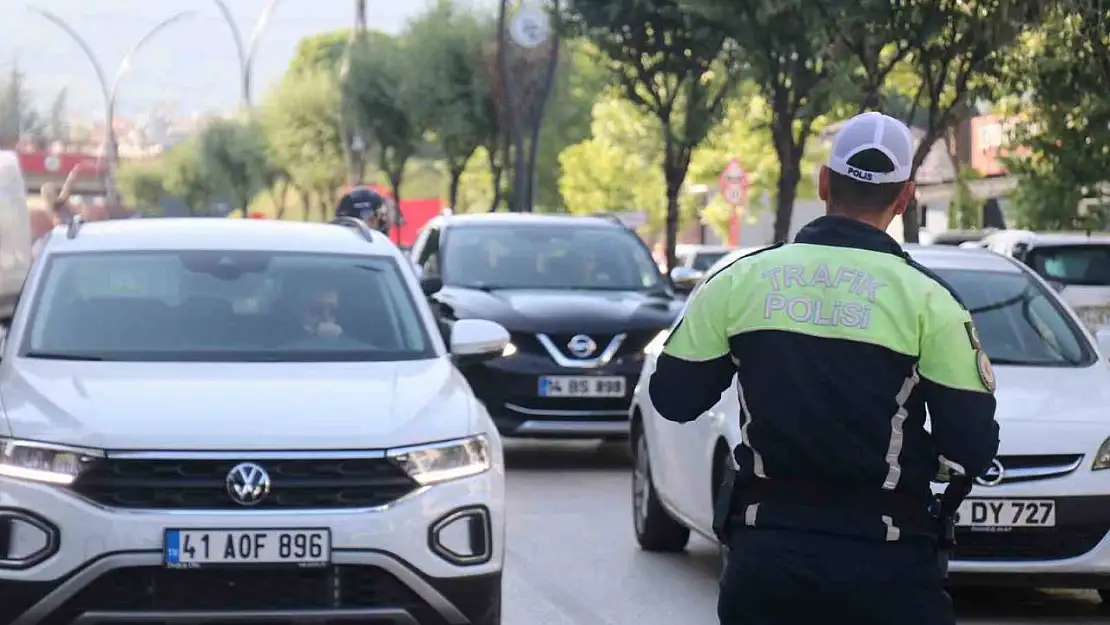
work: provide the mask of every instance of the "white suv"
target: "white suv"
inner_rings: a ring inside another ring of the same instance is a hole
[[[437,285],[420,283],[391,242],[354,220],[338,225],[226,219],[151,219],[80,224],[54,229],[32,268],[0,356],[0,622],[17,625],[41,623],[196,622],[294,622],[499,625],[504,531],[504,472],[500,439],[485,409],[475,398],[454,362],[498,356],[510,337],[492,321],[468,320],[454,324],[448,351],[422,292]]]
[[[1056,293],[1030,269],[1009,258],[985,252],[941,246],[905,247],[917,261],[936,272],[960,294],[972,312],[979,336],[995,367],[1001,443],[998,456],[961,508],[951,569],[953,583],[1085,588],[1098,589],[1104,601],[1110,601],[1110,417],[1110,368],[1096,343]],[[631,409],[631,429],[635,463],[633,486],[635,533],[643,549],[655,551],[684,550],[691,530],[712,539],[713,500],[732,451],[741,442],[740,411],[735,382],[718,403],[692,423],[678,424],[660,418],[646,392],[665,333],[650,346]],[[736,259],[736,252],[710,269],[710,275]]]

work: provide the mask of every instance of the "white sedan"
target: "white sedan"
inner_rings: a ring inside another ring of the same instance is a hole
[[[972,310],[979,335],[995,366],[1001,443],[998,457],[961,508],[956,549],[951,563],[952,583],[965,583],[1098,589],[1104,601],[1110,603],[1110,470],[1110,368],[1095,341],[1054,290],[1028,268],[1012,259],[978,250],[906,246],[913,257],[949,282]],[[692,423],[680,424],[663,420],[654,410],[646,392],[665,333],[650,346],[631,408],[632,445],[635,456],[633,491],[635,533],[643,550],[674,551],[685,549],[691,530],[712,540],[713,501],[726,464],[733,462],[731,451],[740,443],[739,408],[734,384],[709,411]],[[716,263],[710,275],[737,258],[733,255]],[[1102,353],[1110,352],[1110,341],[1103,341]]]

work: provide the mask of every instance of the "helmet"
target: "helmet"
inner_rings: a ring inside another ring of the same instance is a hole
[[[365,221],[370,227],[383,233],[388,233],[390,225],[390,218],[389,211],[385,198],[375,190],[365,187],[355,187],[346,193],[340,200],[335,212],[335,217],[352,217]]]

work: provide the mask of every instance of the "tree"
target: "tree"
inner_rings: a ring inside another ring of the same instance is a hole
[[[601,211],[611,212],[642,211],[648,216],[648,228],[656,231],[665,226],[667,211],[666,184],[661,166],[662,154],[658,148],[659,122],[624,99],[612,97],[599,101],[594,108],[591,138],[564,149],[560,155],[560,191],[569,212],[589,215]]]
[[[169,194],[182,200],[188,208],[190,216],[204,216],[208,215],[219,196],[219,190],[206,171],[201,154],[201,145],[198,137],[194,137],[176,146],[163,157],[165,170],[164,188]]]
[[[25,76],[17,64],[13,64],[7,78],[0,81],[0,146],[13,146],[28,134],[37,143],[43,143],[44,139],[41,121],[31,102],[31,95],[26,86]]]
[[[350,32],[347,28],[335,31],[330,31],[306,37],[299,42],[287,72],[292,73],[309,72],[322,69],[331,70],[336,70],[346,50],[350,37]]]
[[[445,163],[448,174],[448,206],[455,207],[458,202],[460,181],[470,158],[480,146],[487,142],[490,134],[498,131],[497,114],[490,90],[484,75],[482,47],[493,35],[491,24],[485,24],[472,14],[459,12],[451,0],[438,0],[429,10],[411,23],[405,33],[405,42],[413,57],[413,67],[409,70],[416,75],[421,95],[416,102],[420,108],[416,115],[424,121]]]
[[[261,128],[249,120],[221,119],[210,123],[198,136],[201,164],[204,173],[211,182],[211,186],[221,194],[231,198],[244,218],[248,216],[249,205],[257,194],[267,188],[267,179],[270,169],[266,147]]]
[[[577,0],[565,18],[573,32],[581,33],[597,46],[604,63],[621,94],[658,121],[663,145],[662,169],[667,201],[665,228],[667,269],[673,267],[679,215],[679,197],[694,150],[706,137],[722,116],[727,98],[738,80],[734,47],[714,22],[685,12],[675,0]]]
[[[1021,148],[1003,157],[1003,161],[1019,183],[1013,197],[1018,226],[1050,230],[1103,228],[1110,203],[1110,98],[1105,89],[1106,80],[1110,77],[1110,34],[1106,31],[1107,9],[1097,0],[1070,0],[1048,12],[1042,29],[1026,36],[1011,56],[1003,84],[1005,90],[1026,95],[1013,103],[1021,112],[1020,123],[1014,124],[1010,144]]]
[[[51,105],[49,115],[47,122],[48,131],[48,136],[51,141],[67,141],[69,134],[69,124],[66,116],[68,101],[68,88],[62,88],[56,95]]]
[[[877,56],[862,54],[858,51],[880,49],[880,43],[852,48],[857,60],[873,74],[885,69],[884,83],[868,82],[863,100],[875,100],[875,91],[889,85],[895,67],[901,61],[914,83],[909,109],[903,117],[908,121],[918,121],[921,134],[913,157],[911,179],[915,177],[935,143],[972,110],[975,99],[988,94],[989,79],[997,74],[1006,61],[1009,48],[1030,26],[1038,23],[1039,14],[1051,3],[1041,0],[910,0],[894,5],[894,10],[873,8],[885,3],[881,0],[862,0],[862,4],[870,9],[857,14],[864,17],[847,17],[848,30],[872,33],[871,37],[885,38],[893,28],[903,59],[881,67]],[[919,222],[915,203],[902,216],[904,240],[915,244],[918,240]]]
[[[422,97],[420,79],[411,69],[410,64],[414,58],[411,48],[404,46],[402,42],[390,37],[373,37],[351,57],[350,84],[362,127],[367,129],[378,152],[378,166],[386,173],[394,200],[399,204],[401,200],[400,190],[408,162],[422,145],[426,120],[422,118],[420,101]]]
[[[823,12],[812,0],[748,0],[733,4],[709,0],[681,0],[684,6],[730,36],[740,48],[746,72],[770,107],[770,134],[779,165],[775,196],[774,240],[785,241],[789,233],[794,203],[803,174],[802,163],[808,143],[817,131],[818,122],[836,100],[838,83],[830,79],[842,65],[845,52],[834,44],[828,31]]]
[[[154,161],[140,161],[123,165],[118,175],[118,182],[122,194],[128,206],[134,207],[136,211],[150,215],[160,215],[160,204],[162,200],[168,193],[166,189],[167,169],[161,160]]]
[[[309,214],[309,201],[315,193],[317,208],[330,199],[347,178],[340,133],[339,120],[340,95],[333,69],[320,68],[287,74],[262,107],[260,118],[266,132],[271,162],[287,173],[292,185],[300,191],[306,218]]]

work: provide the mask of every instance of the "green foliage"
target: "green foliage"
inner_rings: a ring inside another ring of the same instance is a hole
[[[395,199],[400,199],[399,193],[406,165],[423,143],[426,120],[421,113],[427,109],[423,107],[422,81],[418,73],[411,71],[409,64],[413,58],[412,49],[396,38],[374,37],[352,50],[349,78],[345,86],[358,116],[360,127],[367,130],[378,153],[378,166],[388,175]]]
[[[117,182],[127,205],[142,213],[154,216],[159,214],[159,203],[167,194],[166,185],[167,171],[162,159],[150,161],[143,161],[128,163],[121,167],[118,173]]]
[[[7,77],[0,80],[0,146],[12,146],[25,136],[30,136],[36,143],[43,144],[46,139],[40,116],[31,104],[31,95],[26,85],[25,74],[14,64]]]
[[[1053,10],[1040,31],[1025,38],[1013,57],[1003,87],[1012,92],[1027,94],[1020,103],[1026,123],[1015,126],[1011,144],[1023,146],[1024,150],[1005,158],[1006,167],[1017,177],[1018,185],[1013,197],[1018,222],[1025,227],[1040,229],[1070,229],[1101,228],[1110,200],[1106,187],[1110,174],[1110,98],[1104,85],[1110,76],[1110,36],[1106,29],[1108,16],[1097,0],[1074,0]]]
[[[798,187],[803,178],[802,163],[810,140],[818,130],[819,121],[839,98],[842,83],[831,79],[843,64],[848,52],[834,44],[826,13],[816,0],[753,0],[734,5],[713,0],[681,0],[683,7],[713,24],[739,48],[744,70],[770,108],[770,135],[779,163],[775,195],[774,240],[785,240],[788,234]]]
[[[599,61],[606,67],[619,92],[643,112],[657,120],[663,146],[661,164],[667,203],[665,226],[667,268],[673,266],[679,214],[679,197],[695,148],[702,143],[723,115],[727,100],[736,83],[734,48],[716,23],[684,11],[675,0],[577,0],[567,13],[566,20],[571,31],[587,37],[600,51]]]
[[[958,171],[953,195],[948,207],[949,227],[968,230],[980,228],[982,224],[982,217],[984,200],[973,193],[969,181],[982,177],[970,166],[963,165]]]
[[[182,200],[187,206],[191,215],[200,216],[207,215],[218,198],[220,190],[206,170],[201,153],[201,136],[196,136],[176,146],[163,157],[164,177],[164,187],[167,193]]]
[[[235,208],[240,210],[245,215],[251,202],[256,195],[267,188],[272,174],[269,162],[266,142],[260,126],[249,120],[220,119],[213,122],[204,129],[199,136],[199,153],[201,166],[208,183],[221,195],[225,195],[233,200]]]
[[[287,74],[263,106],[260,118],[268,138],[269,153],[273,163],[287,173],[293,185],[304,191],[330,196],[345,182],[345,167],[338,121],[340,101],[339,89],[333,73],[325,68],[297,73]]]
[[[294,73],[317,70],[333,70],[337,69],[345,51],[350,37],[350,31],[345,29],[322,33],[304,38],[299,42],[287,72]]]
[[[448,205],[455,206],[458,199],[458,185],[467,163],[478,147],[500,133],[495,104],[486,78],[482,50],[484,44],[495,36],[492,22],[479,20],[475,15],[459,11],[450,0],[438,0],[429,10],[411,23],[405,33],[406,53],[412,58],[408,70],[419,83],[414,105],[421,124],[433,138],[445,163],[449,178]]]

